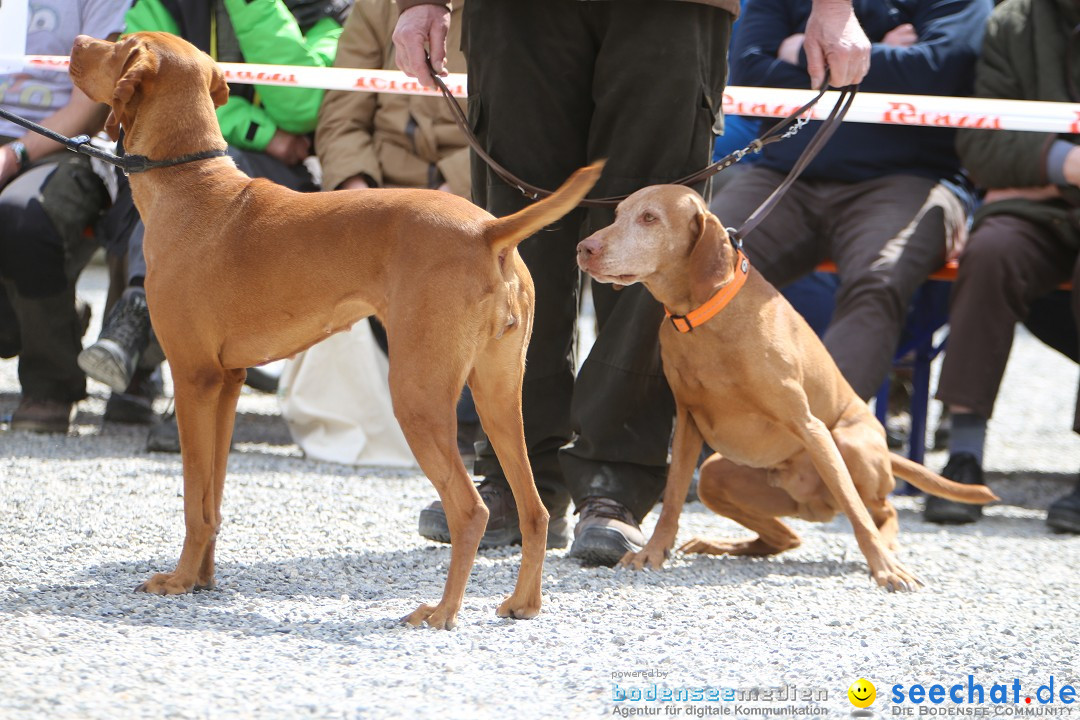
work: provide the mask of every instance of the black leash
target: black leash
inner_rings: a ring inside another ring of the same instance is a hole
[[[90,156],[119,167],[125,175],[207,159],[225,156],[228,152],[224,149],[203,151],[165,160],[153,160],[141,155],[129,155],[119,156],[92,146],[88,135],[81,135],[70,138],[0,108],[0,117],[8,120],[29,130],[44,136],[60,144],[74,152]]]
[[[728,230],[737,246],[741,248],[741,238],[756,226],[772,208],[801,172],[813,159],[843,120],[857,91],[857,86],[842,87],[836,104],[800,157],[786,179],[750,218],[739,231]],[[697,172],[675,181],[671,184],[694,185],[731,166],[749,154],[759,152],[767,145],[793,136],[811,120],[803,116],[820,100],[828,89],[828,75],[816,96],[781,120],[745,147],[732,153]],[[470,146],[503,181],[519,190],[525,198],[535,200],[552,195],[552,191],[537,187],[520,179],[499,163],[484,150],[470,128],[467,118],[447,86],[434,70],[428,57],[428,68],[437,87],[447,102],[456,123]],[[586,207],[611,207],[626,199],[627,195],[582,200],[580,205]]]

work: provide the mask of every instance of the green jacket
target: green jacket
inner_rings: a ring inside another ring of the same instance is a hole
[[[245,62],[316,67],[331,67],[342,28],[340,18],[328,14],[319,17],[305,32],[282,0],[223,0]],[[295,134],[304,134],[314,131],[323,91],[319,89],[232,85],[229,102],[216,110],[222,133],[229,144],[248,150],[263,151],[278,129]],[[182,36],[216,58],[215,23],[211,0],[138,0],[126,15],[126,32],[163,31]]]
[[[1072,31],[1080,22],[1080,5],[1072,0],[1007,0],[995,8],[989,21],[976,71],[975,95],[979,97],[1062,102],[1078,102],[1076,86],[1070,87],[1069,77],[1080,79],[1080,32]],[[1051,183],[1047,170],[1047,155],[1054,141],[1080,142],[1080,135],[1037,132],[993,130],[960,130],[956,145],[964,165],[977,185],[984,189],[1046,186]],[[1005,213],[1019,216],[1052,229],[1069,244],[1080,247],[1080,190],[1071,186],[1061,186],[1064,199],[1041,202],[1012,199],[985,205],[976,214],[976,224],[987,215]],[[1071,57],[1072,67],[1065,67]]]

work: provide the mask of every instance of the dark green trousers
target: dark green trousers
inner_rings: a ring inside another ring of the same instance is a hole
[[[708,165],[727,68],[726,56],[732,16],[715,8],[684,2],[581,2],[577,0],[468,0],[463,39],[469,70],[469,111],[471,124],[489,153],[512,172],[532,184],[552,190],[577,169],[598,157],[608,161],[593,196],[626,194],[646,186],[675,180]],[[657,336],[664,310],[640,285],[616,292],[609,285],[592,285],[598,323],[598,339],[575,379],[573,344],[580,281],[575,259],[578,240],[613,221],[613,210],[578,210],[526,241],[519,247],[536,283],[536,320],[528,352],[523,394],[525,435],[538,488],[547,508],[559,514],[588,496],[610,497],[629,507],[640,521],[663,491],[675,403],[662,373]],[[474,157],[473,198],[497,217],[513,213],[528,202]],[[502,473],[489,445],[482,442],[475,472],[498,479]]]

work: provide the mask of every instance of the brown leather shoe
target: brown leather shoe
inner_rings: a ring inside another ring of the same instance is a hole
[[[575,540],[568,555],[590,565],[613,566],[628,552],[641,550],[646,541],[632,512],[619,502],[609,498],[597,497],[584,498],[578,509],[579,518],[574,530]]]
[[[18,431],[57,434],[65,434],[69,432],[75,408],[74,403],[69,403],[47,399],[42,399],[23,397],[11,418],[11,430]]]

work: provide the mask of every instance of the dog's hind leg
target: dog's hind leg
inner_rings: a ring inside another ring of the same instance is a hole
[[[513,492],[517,510],[522,541],[522,559],[514,592],[496,609],[499,616],[523,619],[535,617],[540,612],[542,572],[546,547],[549,516],[538,494],[528,459],[523,428],[521,392],[523,375],[524,349],[520,333],[514,333],[497,340],[491,340],[478,358],[469,382],[480,419]]]
[[[797,514],[798,505],[784,489],[769,485],[767,471],[739,465],[714,454],[701,468],[698,487],[698,494],[703,503],[713,511],[736,522],[757,533],[757,537],[740,540],[717,540],[694,538],[678,548],[683,553],[740,555],[755,556],[776,554],[799,546],[801,541],[798,535],[778,517]]]
[[[222,449],[218,447],[224,432],[220,426],[223,397],[229,392],[226,388],[229,372],[217,367],[187,368],[173,360],[171,364],[174,383],[174,393],[184,472],[184,507],[186,534],[178,564],[173,572],[157,574],[139,586],[136,590],[159,594],[177,594],[189,592],[207,578],[203,573],[209,552],[209,571],[212,579],[212,549],[220,523],[220,496],[228,445],[227,436]],[[221,477],[216,476],[219,467]]]
[[[457,359],[458,354],[442,337],[445,331],[413,332],[407,344],[397,344],[393,330],[397,323],[388,323],[391,361],[389,379],[394,411],[405,437],[421,468],[437,490],[445,511],[451,538],[451,560],[442,598],[436,606],[422,605],[403,619],[409,625],[418,626],[426,622],[431,627],[450,630],[454,627],[480,540],[486,528],[489,513],[464,466],[456,445],[456,402],[464,385],[465,365]]]

